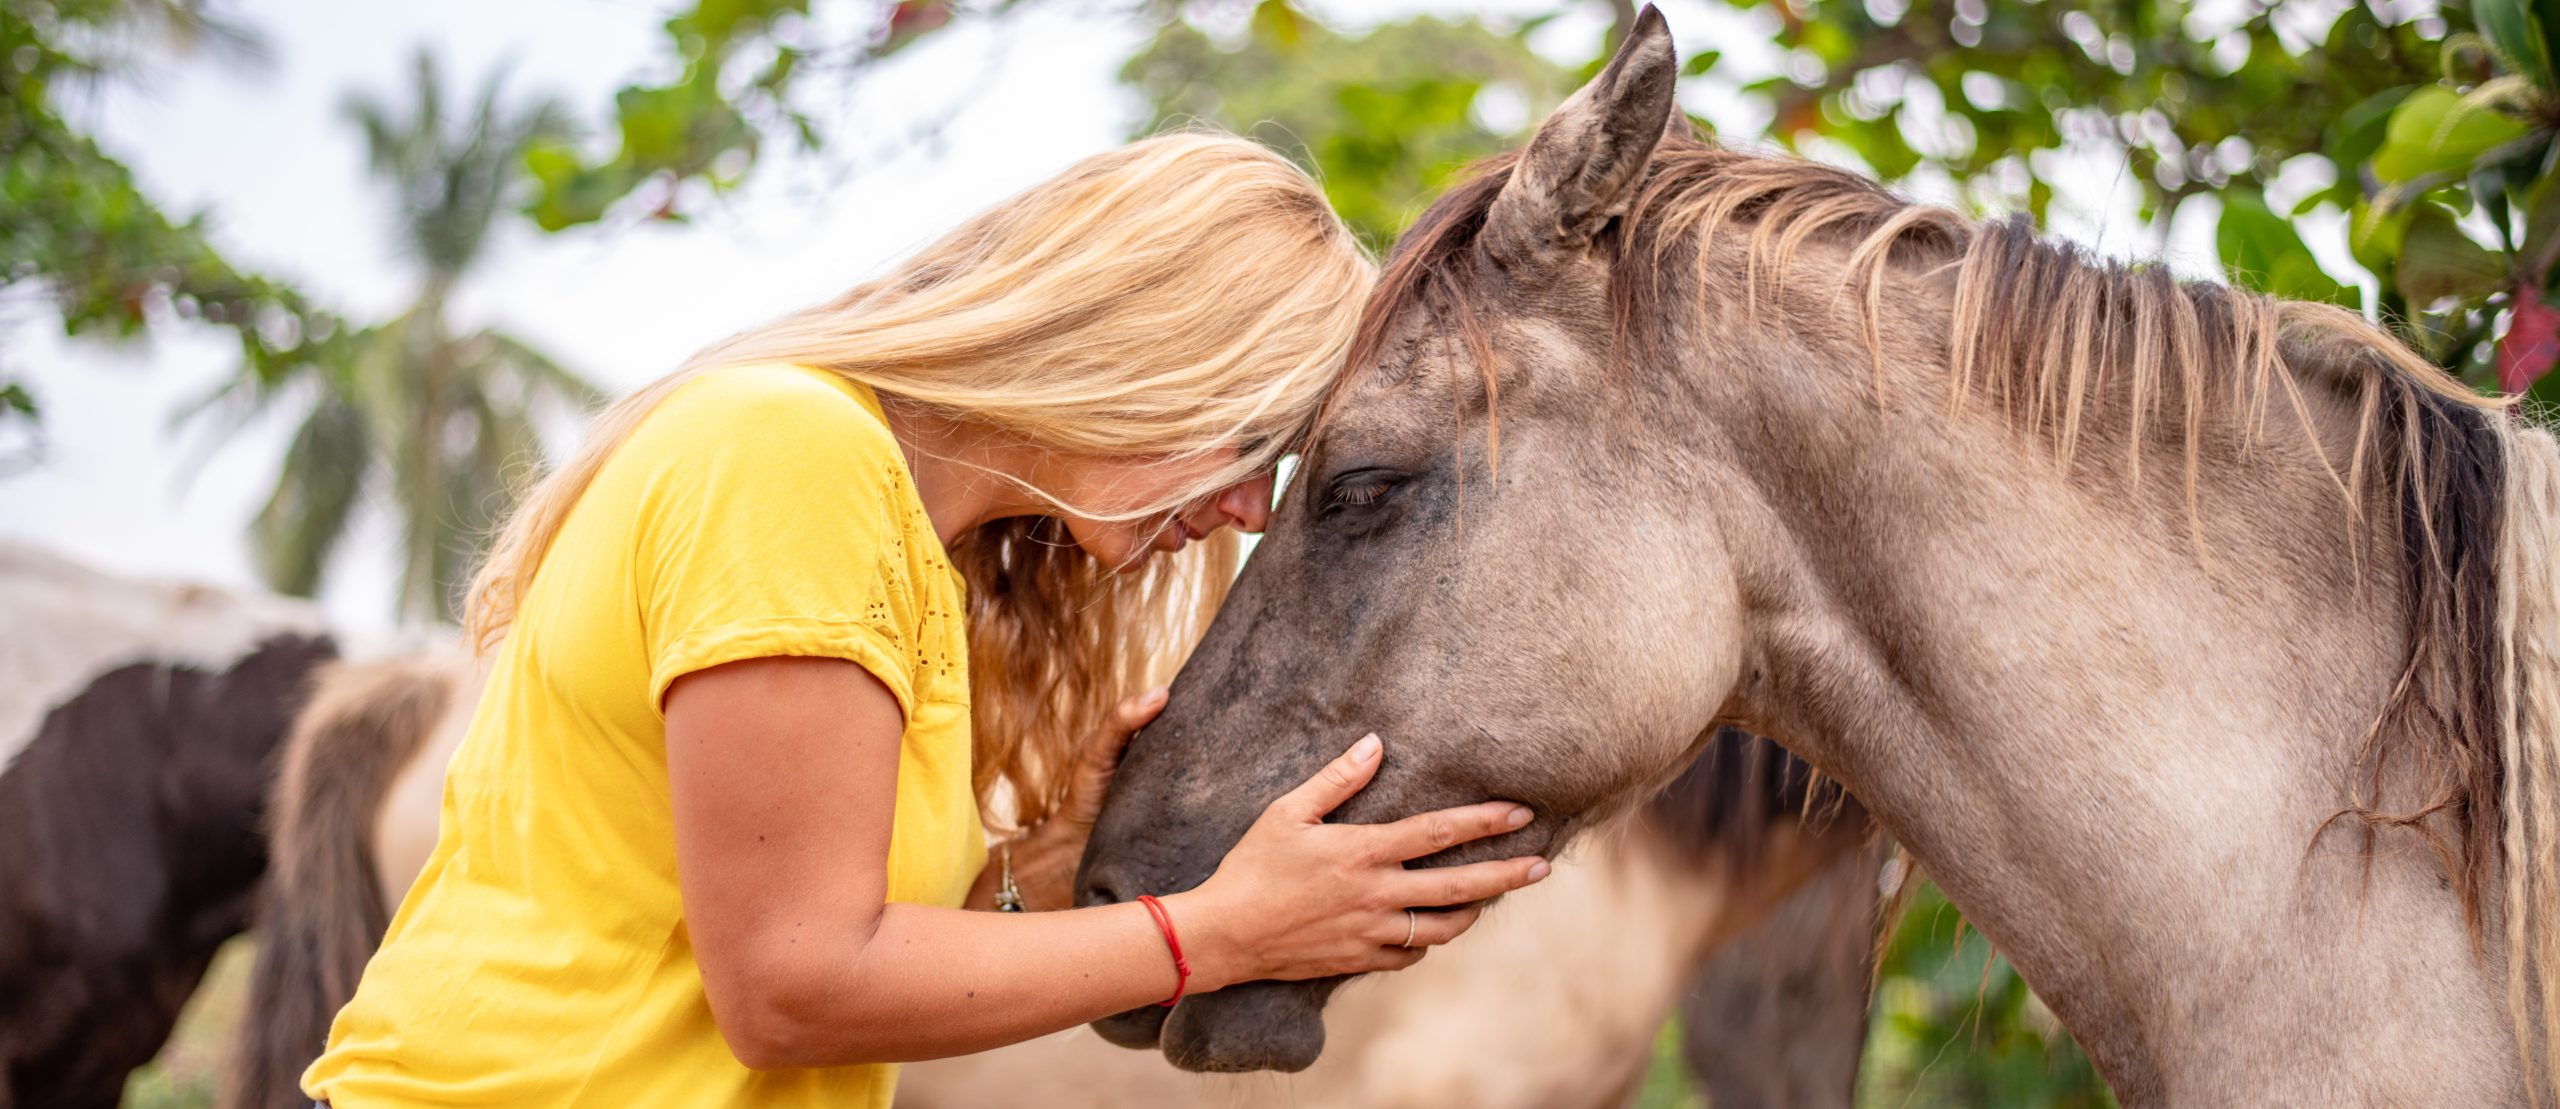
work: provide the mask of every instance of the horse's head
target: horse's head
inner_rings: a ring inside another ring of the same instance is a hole
[[[1204,880],[1265,805],[1370,730],[1387,741],[1382,772],[1336,819],[1369,823],[1496,797],[1527,803],[1537,815],[1527,827],[1425,861],[1437,865],[1556,850],[1573,831],[1670,774],[1706,731],[1740,668],[1738,641],[1719,641],[1736,593],[1692,499],[1663,492],[1714,479],[1710,464],[1661,442],[1596,434],[1595,408],[1639,402],[1622,381],[1602,238],[1625,210],[1672,115],[1676,57],[1660,16],[1648,9],[1608,68],[1553,114],[1512,168],[1469,187],[1499,194],[1445,199],[1403,243],[1349,370],[1271,527],[1159,717],[1130,747],[1085,859],[1078,900],[1086,905],[1186,889]],[[1322,1048],[1321,1006],[1338,981],[1255,983],[1099,1022],[1104,1036],[1130,1047],[1158,1043],[1176,1065],[1199,1070],[1302,1069]],[[1623,608],[1590,604],[1595,593],[1641,600]],[[1414,265],[1437,275],[1393,289]]]

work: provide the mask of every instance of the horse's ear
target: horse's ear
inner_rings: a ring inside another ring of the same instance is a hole
[[[1614,218],[1624,215],[1647,160],[1673,123],[1677,59],[1665,19],[1650,5],[1639,16],[1607,67],[1554,111],[1540,127],[1491,206],[1480,241],[1503,264],[1534,263],[1562,251],[1582,250]]]

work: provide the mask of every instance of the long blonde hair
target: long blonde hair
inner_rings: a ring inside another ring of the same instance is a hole
[[[1312,415],[1342,365],[1375,269],[1307,174],[1264,147],[1232,136],[1178,132],[1094,156],[976,216],[874,281],[717,343],[600,414],[578,454],[534,489],[498,535],[465,601],[467,637],[483,652],[502,638],[563,520],[613,452],[661,401],[697,375],[725,366],[783,362],[822,368],[876,389],[886,404],[967,421],[1048,449],[1090,456],[1195,456],[1241,446],[1240,456],[1199,487],[1130,511],[1090,512],[1033,489],[1063,511],[1122,520],[1162,513],[1271,468]],[[956,541],[949,554],[967,580],[977,787],[997,823],[1033,824],[1057,805],[1077,747],[1121,697],[1165,676],[1205,628],[1237,566],[1241,544],[1227,533],[1129,570],[1103,566],[1074,546],[1055,517],[997,520]]]

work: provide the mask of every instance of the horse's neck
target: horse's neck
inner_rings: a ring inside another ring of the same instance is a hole
[[[2366,872],[2360,830],[2322,823],[2347,804],[2355,754],[2394,682],[2401,653],[2396,547],[2382,518],[2352,522],[2334,485],[2299,451],[2212,459],[2197,501],[2205,554],[2188,531],[2185,479],[2175,458],[2149,457],[2136,483],[2101,449],[2085,449],[2074,475],[1989,415],[1955,417],[1925,388],[1883,403],[1854,387],[1754,390],[1720,398],[1719,425],[1753,489],[1713,493],[1744,579],[1752,656],[1734,711],[1745,725],[1785,741],[1852,788],[2048,998],[2131,1104],[2304,1097],[2438,1104],[2470,1080],[2503,1097],[2513,1060],[2454,900],[2416,840],[2384,839]],[[2447,1062],[2401,1068],[2416,1087],[2374,1088],[2393,1054],[2452,1050],[2473,1071],[2446,1078]],[[2269,1076],[2299,1076],[2299,1090],[2267,1091]],[[2352,534],[2364,557],[2342,557]]]

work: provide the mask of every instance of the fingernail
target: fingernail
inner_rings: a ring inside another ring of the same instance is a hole
[[[1528,877],[1531,882],[1539,881],[1547,877],[1551,870],[1550,864],[1541,858],[1529,868]]]
[[[1534,815],[1530,809],[1525,806],[1515,806],[1509,813],[1506,819],[1509,826],[1513,828],[1518,828],[1530,822]]]
[[[1164,688],[1158,688],[1147,693],[1144,698],[1145,704],[1149,707],[1157,707],[1162,705],[1169,699],[1169,690]]]
[[[1381,747],[1381,742],[1376,734],[1371,733],[1355,743],[1350,752],[1356,762],[1366,763],[1377,757]]]

